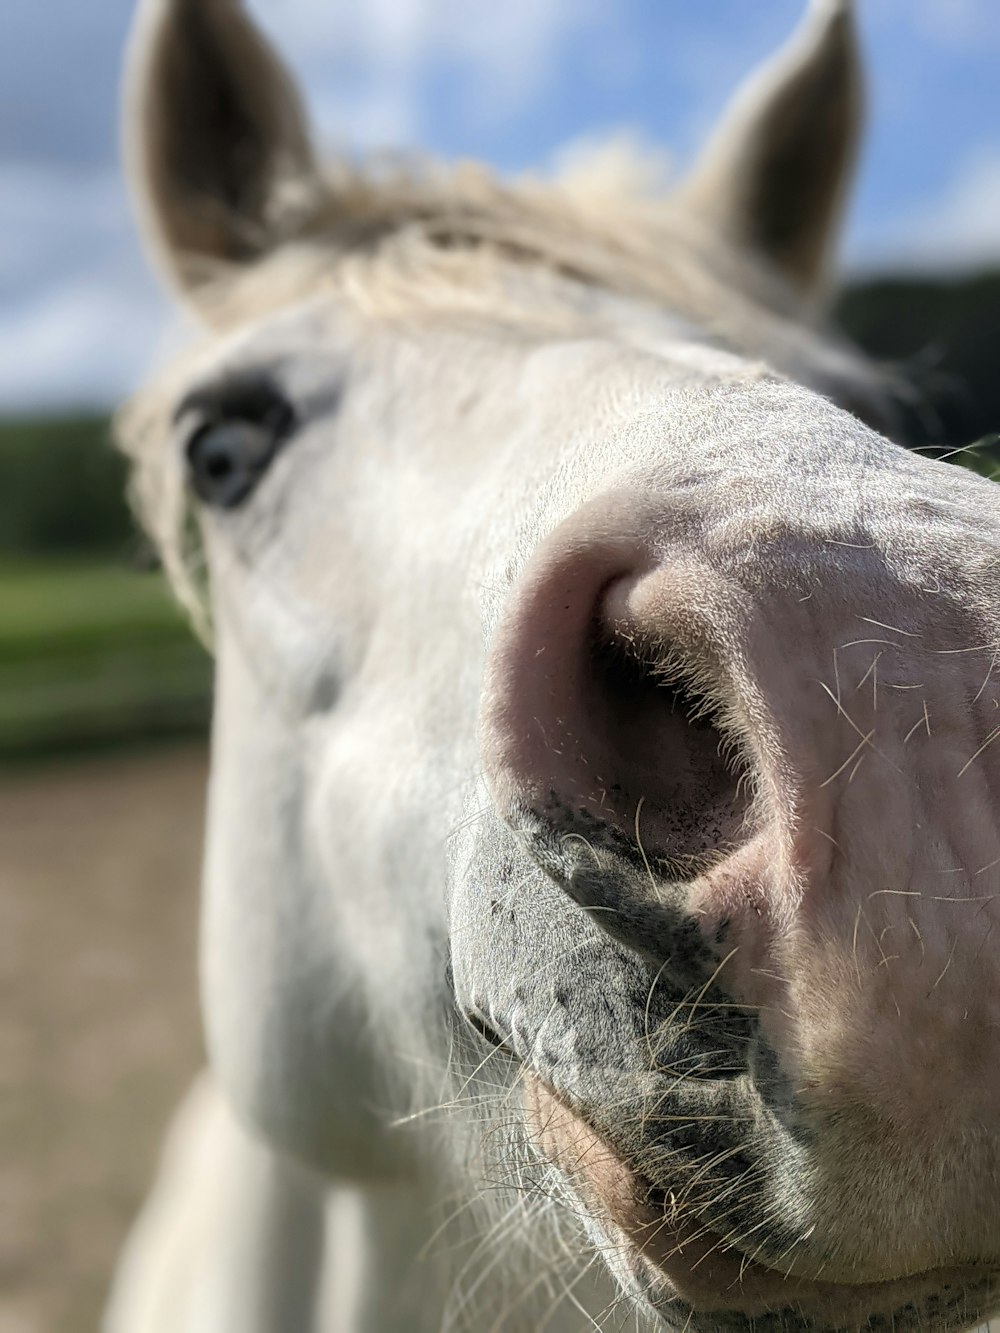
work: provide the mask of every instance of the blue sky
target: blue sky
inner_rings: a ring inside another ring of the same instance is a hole
[[[250,0],[303,80],[320,138],[328,147],[422,147],[449,157],[480,156],[506,171],[544,168],[568,140],[626,130],[666,148],[677,172],[688,164],[735,84],[788,34],[802,12],[805,0]],[[138,381],[161,341],[168,310],[146,270],[133,236],[117,162],[117,86],[132,0],[2,0],[0,19],[0,411],[110,404]],[[857,0],[867,55],[870,89],[869,130],[842,253],[848,269],[965,269],[1000,260],[1000,2],[996,0]]]

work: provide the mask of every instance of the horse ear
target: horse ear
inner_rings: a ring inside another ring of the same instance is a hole
[[[130,179],[146,235],[171,277],[190,294],[223,265],[243,265],[272,249],[286,223],[291,197],[319,180],[305,119],[292,79],[237,0],[142,0],[132,36],[125,91],[125,146]]]
[[[735,243],[755,250],[786,276],[805,297],[821,291],[855,157],[863,110],[863,79],[851,0],[812,0],[805,19],[788,44],[738,91],[720,126],[679,195],[684,203],[714,224]]]

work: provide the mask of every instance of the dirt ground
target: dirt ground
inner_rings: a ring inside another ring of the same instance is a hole
[[[0,776],[0,1300],[0,1333],[95,1333],[114,1257],[147,1185],[169,1113],[200,1061],[195,982],[195,919],[206,765],[204,748],[189,746],[144,754],[97,758]]]

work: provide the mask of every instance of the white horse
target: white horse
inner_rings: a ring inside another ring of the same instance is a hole
[[[870,426],[889,404],[879,376],[814,317],[859,123],[859,77],[850,4],[816,0],[788,48],[743,91],[694,172],[667,201],[594,177],[507,186],[481,170],[319,168],[292,84],[235,0],[146,0],[135,40],[127,114],[131,163],[148,242],[205,329],[205,343],[139,398],[123,423],[140,505],[180,592],[214,627],[217,685],[201,952],[210,1073],[180,1115],[154,1192],[123,1259],[106,1327],[114,1333],[414,1333],[424,1330],[964,1328],[1000,1306],[1000,911],[999,744],[1000,504],[986,480],[906,452]]]

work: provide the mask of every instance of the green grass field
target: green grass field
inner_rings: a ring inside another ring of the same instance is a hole
[[[161,576],[94,559],[20,560],[0,560],[0,760],[199,730],[208,722],[211,664],[173,602]]]

